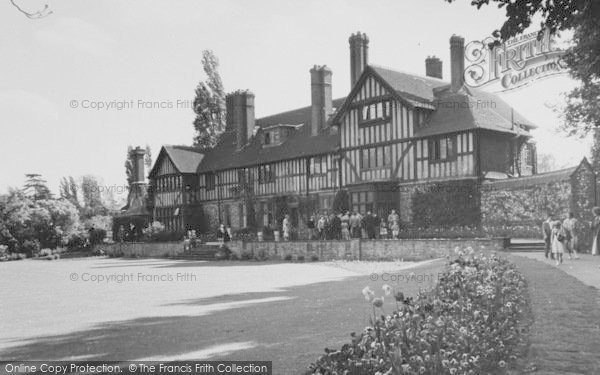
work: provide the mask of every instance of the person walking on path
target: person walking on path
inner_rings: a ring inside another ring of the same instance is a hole
[[[563,222],[563,227],[565,231],[566,235],[566,239],[565,246],[568,253],[569,259],[572,259],[572,255],[576,259],[580,259],[577,253],[578,243],[578,220],[574,216],[573,212],[569,212],[568,216]]]
[[[551,250],[551,244],[552,224],[553,220],[552,219],[552,215],[548,213],[546,221],[545,220],[542,224],[542,233],[545,244],[545,256],[547,259],[550,253],[550,258],[553,259],[553,254]]]
[[[593,210],[594,217],[592,223],[593,236],[592,255],[599,255],[600,253],[600,242],[599,244],[600,238],[600,207],[594,207]]]
[[[565,249],[566,236],[565,231],[562,227],[560,221],[555,221],[552,226],[551,243],[552,248],[552,252],[556,261],[557,266],[563,263],[563,256]]]

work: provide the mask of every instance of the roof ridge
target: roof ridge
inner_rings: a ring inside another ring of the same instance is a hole
[[[410,72],[382,65],[376,64],[370,64],[367,66],[370,66],[374,68],[378,68],[388,70],[397,73],[408,75],[413,77],[420,78],[426,80],[430,80],[435,81],[441,83],[450,83],[442,79],[436,77],[432,77],[425,75]]]

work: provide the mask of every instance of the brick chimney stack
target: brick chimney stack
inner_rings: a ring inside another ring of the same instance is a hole
[[[315,136],[319,134],[320,130],[326,126],[329,116],[333,113],[332,96],[332,72],[326,65],[320,66],[315,65],[310,71],[311,77],[311,105],[312,109],[311,120],[311,135]]]
[[[464,54],[465,42],[463,38],[454,34],[450,39],[451,70],[451,92],[457,92],[463,87],[464,81]]]
[[[226,121],[227,129],[236,132],[236,145],[238,150],[242,149],[253,135],[255,124],[254,101],[254,94],[247,90],[239,90],[226,95],[226,102],[227,116]]]
[[[145,168],[144,159],[146,150],[138,146],[133,151],[133,157],[134,179],[133,183],[141,184],[145,184]]]
[[[368,64],[368,46],[369,40],[366,34],[359,32],[355,33],[357,34],[352,34],[349,39],[350,49],[350,63],[351,89],[352,89],[363,71]]]
[[[434,56],[430,56],[425,59],[426,72],[426,76],[431,77],[442,79],[443,78],[442,71],[442,61],[438,58]]]

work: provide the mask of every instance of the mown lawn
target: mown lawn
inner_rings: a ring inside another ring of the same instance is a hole
[[[527,279],[533,322],[529,330],[527,355],[520,359],[521,365],[520,373],[531,372],[535,369],[535,373],[548,375],[557,374],[600,374],[600,294],[598,289],[586,285],[547,262],[534,260],[519,256],[510,256],[512,260]]]
[[[364,264],[327,265],[322,263],[200,262],[185,262],[164,260],[84,259],[86,260],[24,261],[0,264],[0,314],[3,318],[0,334],[0,357],[4,360],[60,359],[117,361],[132,360],[191,360],[212,359],[273,361],[275,374],[299,374],[328,347],[338,347],[349,340],[351,332],[362,330],[367,324],[369,309],[360,291],[367,285],[381,294],[382,280],[373,281],[368,274],[372,271],[381,272],[393,269],[399,264],[378,263],[367,272]],[[94,283],[69,280],[73,272],[80,276],[85,272],[103,275],[137,273],[154,274],[190,273],[197,276],[194,282],[154,282]],[[420,288],[429,286],[446,261],[439,260],[411,269],[399,270],[397,274],[407,275],[412,272],[426,277],[395,285],[409,296],[415,295]],[[392,301],[386,301],[389,312],[394,305]]]

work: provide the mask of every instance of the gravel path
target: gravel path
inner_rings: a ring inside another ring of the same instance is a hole
[[[516,264],[527,279],[532,311],[534,320],[529,333],[529,354],[524,360],[527,369],[537,368],[536,373],[548,375],[557,374],[600,374],[600,294],[598,289],[584,284],[579,280],[547,262],[520,256],[511,256],[511,260]]]

